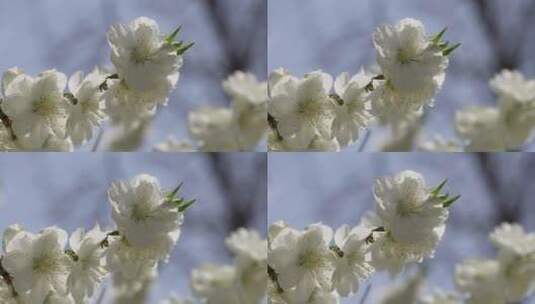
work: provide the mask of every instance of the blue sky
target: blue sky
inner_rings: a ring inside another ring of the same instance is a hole
[[[439,153],[360,153],[347,152],[343,153],[273,153],[269,155],[268,224],[282,219],[300,230],[312,223],[321,222],[335,228],[345,224],[355,226],[365,211],[374,209],[373,190],[373,182],[378,176],[392,175],[404,170],[414,170],[424,175],[429,186],[438,185],[444,178],[449,179],[445,191],[454,194],[463,195],[451,208],[445,235],[437,248],[435,258],[428,261],[429,267],[428,288],[437,287],[447,290],[454,290],[452,277],[454,264],[470,257],[494,257],[495,251],[486,237],[493,227],[489,221],[495,208],[483,181],[473,154]],[[528,175],[524,183],[524,187],[529,187],[535,173],[519,167],[521,158],[532,156],[513,153],[501,155],[502,163],[511,170],[503,170],[504,175],[512,171],[520,176]],[[386,286],[392,283],[390,277],[382,272],[373,276],[369,303],[374,303]],[[523,225],[529,232],[535,229],[535,214],[532,207]],[[351,298],[342,303],[355,303],[355,298]],[[362,295],[357,293],[356,300]]]
[[[16,223],[23,225],[27,230],[35,232],[49,226],[55,225],[71,233],[78,227],[89,229],[98,221],[103,227],[112,228],[107,190],[112,181],[130,178],[138,174],[145,173],[156,176],[164,188],[173,189],[180,181],[184,182],[183,193],[186,198],[195,198],[199,201],[186,214],[181,237],[172,254],[170,262],[161,268],[160,276],[152,288],[152,302],[166,298],[172,293],[189,295],[189,276],[192,269],[202,263],[233,263],[224,245],[225,231],[216,224],[225,222],[222,213],[223,208],[228,208],[221,199],[223,195],[218,187],[214,184],[213,175],[206,155],[191,153],[176,154],[154,153],[101,153],[97,154],[81,153],[70,154],[52,153],[17,153],[0,156],[1,201],[0,206],[0,231],[4,230],[8,225]],[[267,156],[265,154],[244,153],[234,156],[243,176],[267,173],[250,168],[247,164],[251,158]],[[265,233],[265,214],[260,214],[251,227]],[[266,204],[263,200],[249,202],[253,204]]]

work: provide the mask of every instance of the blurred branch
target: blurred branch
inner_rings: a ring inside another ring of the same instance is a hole
[[[224,52],[223,75],[225,76],[237,70],[246,70],[252,66],[254,57],[253,55],[254,47],[254,43],[253,39],[258,32],[267,25],[262,17],[267,14],[267,3],[263,1],[256,1],[255,6],[252,10],[252,16],[248,18],[247,26],[242,26],[239,31],[233,30],[231,20],[234,15],[229,9],[230,5],[225,1],[211,0],[206,0],[202,2],[209,16],[209,21],[217,35],[220,44]]]
[[[266,204],[258,199],[265,196],[266,182],[267,156],[264,154],[254,154],[263,156],[255,157],[255,170],[250,169],[251,175],[247,176],[247,182],[238,182],[236,177],[233,172],[238,169],[243,173],[243,167],[238,167],[231,159],[231,154],[217,153],[205,153],[209,161],[213,171],[215,180],[224,196],[223,200],[225,205],[223,209],[227,220],[227,231],[231,232],[240,227],[250,227],[259,214],[266,214],[261,212],[256,212],[256,209]],[[243,158],[238,161],[243,162]],[[255,174],[254,178],[252,174]]]
[[[504,69],[517,69],[522,63],[522,52],[527,40],[522,38],[525,33],[525,29],[530,28],[529,25],[532,21],[535,14],[535,2],[531,1],[527,2],[526,7],[520,9],[523,13],[518,15],[517,22],[513,23],[515,28],[504,31],[501,27],[499,17],[502,12],[501,8],[497,5],[499,1],[479,0],[472,0],[477,15],[481,22],[494,54],[496,64],[494,72]]]
[[[520,222],[521,218],[521,213],[519,208],[520,195],[519,191],[509,192],[503,187],[503,183],[500,177],[504,174],[493,160],[491,154],[485,153],[474,153],[478,165],[484,182],[490,197],[492,200],[492,204],[495,208],[495,213],[493,221],[489,224],[493,226],[497,225],[503,222]]]

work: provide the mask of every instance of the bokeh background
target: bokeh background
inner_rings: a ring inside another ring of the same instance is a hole
[[[496,251],[489,241],[488,234],[501,222],[518,222],[528,231],[535,231],[535,155],[528,153],[475,154],[437,153],[361,153],[356,157],[349,153],[308,153],[298,154],[278,153],[269,155],[268,182],[268,224],[282,219],[300,230],[315,222],[323,222],[335,229],[344,224],[355,226],[365,212],[374,208],[373,189],[374,179],[380,176],[393,175],[404,170],[413,170],[423,174],[429,186],[435,186],[448,177],[448,182],[445,191],[463,196],[451,207],[445,235],[437,248],[435,258],[427,261],[428,271],[427,292],[434,287],[454,291],[453,276],[454,265],[469,257],[495,257]],[[375,273],[371,282],[370,293],[366,303],[376,303],[387,285],[403,280],[403,276],[392,282],[386,273]],[[367,282],[355,297],[348,299],[341,303],[357,303],[367,287]],[[535,303],[533,297],[523,303]]]
[[[461,42],[462,46],[453,53],[444,87],[436,97],[435,109],[430,111],[423,128],[425,139],[438,132],[448,139],[456,137],[453,126],[455,111],[470,104],[495,105],[497,100],[488,87],[488,80],[501,69],[518,69],[530,78],[535,78],[535,32],[527,29],[535,28],[535,1],[529,0],[504,1],[498,0],[457,0],[439,1],[417,0],[392,1],[384,0],[338,0],[334,1],[314,0],[299,1],[269,0],[268,11],[268,72],[281,66],[299,75],[319,68],[334,75],[346,71],[355,73],[362,67],[371,67],[375,62],[375,52],[372,42],[372,33],[378,25],[385,23],[395,23],[406,17],[421,19],[429,33],[435,33],[448,26],[445,39],[454,42]],[[382,136],[375,127],[366,150],[375,150]],[[535,146],[532,142],[523,150],[535,151]]]
[[[92,228],[97,221],[103,227],[112,228],[111,210],[107,195],[108,186],[115,180],[126,180],[138,174],[147,173],[158,178],[162,187],[173,189],[180,181],[184,182],[183,193],[186,198],[197,198],[197,203],[187,211],[182,228],[182,235],[172,253],[170,262],[159,267],[160,275],[152,287],[148,303],[157,303],[174,293],[185,297],[190,295],[190,271],[202,263],[232,264],[233,260],[224,244],[224,239],[239,227],[247,227],[258,230],[262,235],[266,236],[267,158],[265,153],[203,154],[129,153],[69,154],[47,153],[18,153],[0,156],[0,233],[10,224],[20,224],[30,231],[36,232],[53,224],[71,233],[79,227]],[[111,298],[110,287],[105,294]]]
[[[186,41],[193,41],[197,44],[186,54],[177,88],[170,96],[168,106],[160,109],[152,125],[152,130],[146,138],[142,150],[148,151],[157,143],[165,140],[168,135],[172,134],[179,139],[188,138],[187,125],[187,114],[202,105],[228,106],[230,101],[221,88],[221,83],[228,75],[237,70],[251,71],[261,80],[266,80],[267,51],[266,47],[267,1],[261,0],[242,1],[238,0],[136,0],[120,1],[98,0],[88,1],[20,0],[14,1],[0,0],[0,54],[0,73],[16,65],[30,75],[53,67],[69,76],[79,69],[89,73],[96,65],[110,66],[110,52],[105,33],[112,24],[128,22],[140,16],[147,16],[157,21],[163,33],[172,31],[180,24],[184,26],[180,38]],[[88,143],[84,148],[91,149],[92,144]]]

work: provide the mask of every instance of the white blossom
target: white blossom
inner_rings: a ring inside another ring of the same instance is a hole
[[[533,293],[535,286],[535,233],[526,233],[520,225],[514,224],[503,223],[494,230],[490,235],[490,240],[498,247],[499,251],[498,259],[504,279],[505,291],[508,302],[517,302]]]
[[[500,272],[500,265],[498,261],[494,260],[489,260],[471,259],[463,262],[455,267],[455,284],[460,291],[468,295],[468,304],[481,304],[485,303],[490,304],[506,304],[506,295],[503,291],[503,277]]]
[[[268,107],[268,112],[278,121],[278,129],[283,137],[291,136],[302,131],[304,129],[310,129],[314,131],[306,133],[310,142],[316,132],[325,137],[330,137],[330,125],[332,118],[332,113],[334,105],[329,96],[333,81],[331,76],[320,71],[315,71],[305,75],[302,80],[290,75],[270,77],[274,83],[270,88],[270,101]]]
[[[68,102],[63,95],[67,80],[65,75],[54,70],[48,70],[33,77],[23,74],[16,76],[9,84],[5,90],[5,99],[1,106],[6,115],[12,120],[12,127],[16,137],[25,138],[30,146],[42,146],[48,138],[52,137],[65,138],[65,128]]]
[[[71,262],[68,256],[63,252],[67,239],[67,233],[59,228],[51,227],[41,231],[38,235],[23,231],[18,232],[6,245],[5,256],[2,261],[2,265],[7,272],[13,276],[13,284],[17,292],[21,294],[30,291],[29,298],[32,303],[42,303],[50,292],[57,293],[64,296],[67,292],[67,279],[71,266]]]
[[[77,303],[85,303],[84,298],[91,298],[96,288],[101,282],[107,273],[103,259],[104,255],[104,251],[101,244],[105,237],[105,233],[101,231],[97,224],[94,228],[86,233],[83,229],[77,229],[71,236],[69,240],[69,244],[76,257],[72,265],[72,269],[67,282],[70,292]]]
[[[194,152],[197,150],[196,149],[193,145],[193,144],[186,140],[178,140],[174,137],[172,136],[168,136],[165,141],[159,143],[153,148],[157,152]]]
[[[99,126],[105,117],[104,110],[104,102],[102,97],[102,93],[99,87],[104,80],[106,76],[101,69],[95,68],[91,73],[84,77],[83,72],[79,71],[75,73],[69,78],[68,85],[69,90],[76,100],[76,104],[71,104],[68,109],[69,113],[66,126],[68,135],[72,140],[74,144],[79,145],[91,139],[93,135],[93,129]]]
[[[371,116],[368,111],[368,94],[366,87],[371,80],[371,76],[363,70],[350,78],[348,74],[344,73],[337,77],[334,86],[334,90],[339,99],[333,101],[338,105],[334,107],[335,111],[334,118],[332,122],[332,136],[335,137],[341,146],[347,146],[348,144],[357,140],[361,129],[367,126]]]
[[[137,176],[126,182],[122,181],[114,182],[109,189],[108,194],[112,207],[112,217],[117,225],[121,238],[111,243],[108,252],[107,260],[110,268],[121,271],[127,277],[134,277],[147,267],[151,267],[159,260],[166,261],[172,248],[176,243],[180,234],[180,229],[183,219],[183,214],[175,207],[167,203],[164,195],[156,178],[143,174]]]
[[[170,90],[174,88],[179,77],[179,69],[182,65],[182,56],[178,55],[176,49],[165,41],[165,37],[161,32],[156,22],[146,17],[140,17],[127,24],[117,24],[112,26],[108,33],[108,40],[112,51],[111,60],[117,71],[120,80],[118,85],[122,87],[117,93],[118,95],[125,94],[129,97],[123,99],[124,105],[137,109],[152,108],[159,104],[165,104]]]
[[[328,227],[321,224],[315,224],[310,226],[303,232],[288,228],[283,230],[271,243],[271,250],[268,256],[268,263],[278,275],[278,281],[283,290],[295,287],[305,290],[316,286],[320,286],[325,289],[331,288],[331,280],[334,269],[334,257],[329,248],[329,244],[332,239],[332,230]]]
[[[332,277],[333,287],[341,296],[346,297],[350,294],[358,293],[360,283],[367,279],[374,270],[369,261],[368,253],[369,247],[366,241],[366,236],[358,230],[350,230],[348,226],[344,225],[337,230],[334,238],[336,246],[340,249],[341,255],[337,256],[336,263],[336,267]]]
[[[381,300],[377,303],[384,304],[413,304],[417,303],[418,298],[424,282],[424,278],[422,274],[418,272],[397,285],[390,287],[384,291]]]
[[[391,94],[396,96],[397,103],[408,104],[414,108],[418,108],[426,104],[432,105],[434,96],[441,87],[445,79],[445,71],[448,65],[448,58],[443,55],[443,51],[427,37],[423,24],[417,20],[407,18],[394,25],[381,25],[372,36],[377,53],[377,61],[386,80],[385,85]]]
[[[443,206],[443,202],[427,188],[423,176],[413,171],[404,171],[392,177],[383,177],[376,180],[374,190],[377,217],[385,231],[383,236],[376,246],[379,250],[372,253],[383,257],[391,255],[398,256],[401,260],[421,262],[424,257],[432,257],[435,249],[445,230],[445,222],[448,216],[448,210]],[[389,265],[382,265],[374,258],[376,268],[382,269]],[[391,271],[396,272],[394,267]]]
[[[233,304],[243,302],[240,298],[241,293],[237,289],[235,282],[236,276],[236,271],[234,267],[230,266],[218,266],[210,264],[206,264],[192,271],[192,288],[195,294],[204,300],[206,304]]]

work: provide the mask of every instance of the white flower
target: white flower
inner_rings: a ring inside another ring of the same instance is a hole
[[[359,136],[360,129],[366,127],[371,116],[368,112],[367,105],[368,92],[366,90],[367,84],[371,81],[371,77],[363,69],[359,73],[350,78],[348,74],[344,73],[337,77],[334,86],[335,92],[339,98],[335,98],[334,102],[338,104],[335,107],[334,118],[332,122],[332,136],[335,137],[341,146],[347,146],[348,144],[357,140]]]
[[[235,120],[234,114],[232,110],[228,108],[217,108],[205,106],[189,113],[188,118],[188,126],[192,138],[200,142],[202,150],[207,152],[236,151],[242,150],[241,147],[238,136],[239,130]]]
[[[506,284],[506,292],[508,301],[513,302],[518,302],[532,293],[535,287],[535,233],[525,233],[522,227],[517,224],[513,224],[503,223],[492,232],[490,236],[491,241],[499,248],[499,254],[498,259]]]
[[[154,150],[158,152],[194,152],[197,150],[196,149],[189,141],[185,140],[177,140],[174,136],[170,136],[165,139],[166,140],[158,144],[154,147]]]
[[[67,291],[66,285],[71,263],[69,257],[63,252],[67,239],[67,233],[59,228],[52,227],[44,230],[36,235],[25,231],[17,233],[6,245],[6,253],[2,263],[5,270],[13,276],[13,283],[16,291],[21,294],[30,291],[30,295],[31,303],[42,303],[50,292],[55,292],[65,296]]]
[[[289,227],[287,223],[281,220],[278,221],[273,223],[269,226],[268,233],[268,244],[271,248],[271,244],[276,237],[283,231]]]
[[[104,251],[100,244],[105,239],[105,233],[101,231],[97,224],[93,229],[86,233],[82,228],[76,230],[71,236],[69,240],[70,249],[74,251],[76,258],[73,263],[71,272],[67,282],[70,292],[77,303],[84,303],[84,299],[92,296],[95,288],[103,279],[107,272],[104,266],[103,259]]]
[[[179,238],[183,215],[177,208],[168,204],[156,178],[143,174],[135,177],[127,182],[120,181],[112,183],[108,193],[112,208],[112,217],[122,238],[113,242],[110,246],[107,257],[110,268],[121,271],[126,277],[133,277],[146,267],[151,267],[159,260],[167,260],[171,250]]]
[[[25,72],[17,67],[13,67],[4,72],[2,76],[1,89],[1,95],[4,96],[7,88],[16,77],[24,73]]]
[[[236,272],[232,266],[219,266],[206,264],[197,269],[194,269],[191,276],[192,280],[191,285],[193,290],[196,295],[204,300],[206,304],[229,304],[242,303],[240,297],[241,293],[237,289],[235,284]]]
[[[297,133],[291,136],[284,137],[282,140],[271,130],[268,136],[268,145],[269,151],[325,151],[330,151],[337,152],[341,149],[340,145],[336,139],[325,138],[319,135],[311,128],[303,128]]]
[[[493,78],[490,82],[490,87],[495,91],[498,96],[498,103],[503,123],[508,135],[506,139],[508,146],[518,147],[522,145],[526,140],[530,138],[535,128],[535,80],[528,80],[520,73],[516,71],[512,71],[504,70]]]
[[[421,302],[423,304],[462,304],[462,301],[456,295],[449,293],[444,292],[440,290],[435,290],[432,294],[422,297]]]
[[[500,119],[500,113],[498,109],[493,107],[472,106],[461,110],[456,113],[456,131],[459,136],[467,142],[467,152],[473,152],[503,151],[507,149]]]
[[[316,132],[320,134],[324,137],[330,137],[330,128],[332,112],[334,105],[329,96],[333,81],[331,76],[320,71],[316,71],[305,75],[304,79],[299,79],[288,75],[284,76],[270,77],[275,84],[270,89],[270,101],[268,107],[268,112],[278,121],[278,129],[283,137],[291,136],[302,131],[304,129],[310,129],[311,131],[307,132],[310,141]]]
[[[265,104],[268,100],[267,87],[267,83],[258,81],[254,74],[238,71],[237,71],[225,79],[222,85],[225,92],[233,97],[234,103],[237,108],[247,107],[257,105]]]
[[[331,280],[334,269],[334,257],[329,248],[329,244],[332,239],[332,231],[329,227],[319,224],[315,224],[308,227],[304,232],[300,232],[293,229],[285,229],[271,242],[271,250],[268,255],[268,263],[278,275],[278,280],[283,290],[297,286],[298,289],[303,289],[312,288],[319,285],[323,288],[327,289],[331,288]]]
[[[463,262],[455,267],[455,284],[460,291],[467,294],[469,298],[467,303],[472,304],[506,304],[506,295],[504,292],[503,278],[500,272],[500,265],[498,261],[492,260],[484,260],[472,259]]]
[[[52,293],[50,294],[49,294],[43,304],[74,304],[75,302],[73,298],[69,295],[61,295],[56,293]]]
[[[367,258],[369,247],[365,240],[366,236],[356,231],[351,231],[346,224],[337,230],[334,238],[336,246],[340,249],[341,255],[338,255],[336,261],[336,267],[332,277],[333,287],[341,296],[346,297],[350,294],[358,293],[360,283],[368,278],[374,270],[369,263],[369,258]]]
[[[397,121],[395,125],[392,126],[392,134],[382,144],[380,149],[384,152],[405,152],[412,151],[415,142],[419,134],[421,128],[421,124],[420,120],[416,119],[409,119]]]
[[[423,286],[424,280],[423,274],[419,272],[414,275],[396,286],[392,286],[383,292],[384,296],[382,298],[379,302],[381,304],[406,304],[417,303],[417,299],[419,298],[419,293]]]
[[[5,283],[3,279],[0,279],[0,298],[3,302],[1,303],[6,304],[19,304],[16,297],[14,297],[13,293],[10,287]]]
[[[234,255],[242,257],[246,257],[249,259],[261,262],[267,260],[267,241],[261,238],[260,234],[256,231],[248,230],[244,228],[240,228],[229,236],[225,241],[226,245]]]
[[[69,108],[69,116],[67,120],[67,135],[69,135],[75,145],[79,145],[86,141],[91,139],[93,135],[93,128],[100,126],[101,122],[105,118],[104,109],[104,103],[102,97],[102,93],[99,88],[100,85],[104,80],[106,76],[101,69],[96,68],[84,78],[83,72],[79,71],[74,74],[69,78],[68,85],[69,90],[76,100],[76,104],[71,104]]]
[[[153,117],[156,111],[156,107],[147,107],[146,105],[151,103],[155,98],[152,91],[135,91],[130,88],[122,81],[112,80],[108,80],[109,86],[108,90],[102,95],[105,100],[105,112],[110,118],[112,124],[117,125],[125,125],[128,127],[136,124],[141,120],[147,120]],[[167,93],[162,91],[162,96],[158,98],[167,98]]]
[[[281,302],[272,302],[272,304],[278,303],[285,304],[339,304],[339,297],[336,293],[316,287],[315,287],[304,290],[296,289],[291,289],[284,292],[281,296]]]
[[[492,78],[489,83],[492,90],[498,95],[503,106],[508,106],[505,104],[510,104],[511,107],[514,103],[530,105],[532,106],[535,101],[535,80],[527,80],[524,75],[517,71],[503,70]]]
[[[450,139],[446,139],[440,135],[436,135],[430,140],[424,142],[420,142],[418,146],[419,150],[427,152],[462,152],[463,150],[459,143],[455,141]]]
[[[165,197],[161,190],[159,183],[155,177],[144,174],[132,178],[129,182],[120,181],[112,183],[108,193],[112,208],[112,217],[116,223],[121,236],[125,237],[129,244],[135,247],[153,246],[163,240],[166,242],[177,238],[171,235],[179,233],[181,223],[184,215],[175,208],[166,204]]]
[[[17,137],[26,137],[31,146],[40,146],[50,137],[64,137],[68,103],[63,95],[66,84],[66,76],[54,70],[48,70],[34,77],[23,74],[16,76],[8,85],[5,92],[5,99],[1,106],[6,115],[13,121],[12,125],[14,132]]]
[[[267,275],[266,271],[267,265],[267,241],[261,238],[258,232],[241,228],[226,239],[225,243],[230,250],[236,257],[236,267],[237,284],[240,288],[245,303],[257,303],[265,296],[267,280]]]
[[[113,25],[108,32],[108,39],[112,52],[111,59],[121,80],[121,85],[131,92],[131,98],[125,106],[152,108],[158,104],[165,104],[169,93],[174,87],[179,77],[179,69],[182,64],[182,58],[170,44],[166,43],[165,36],[161,34],[158,26],[155,21],[145,17],[140,17],[125,25],[121,24]]]
[[[374,195],[376,203],[376,213],[381,226],[385,229],[384,235],[375,246],[381,250],[372,253],[387,257],[391,255],[398,256],[401,260],[421,262],[424,257],[432,257],[435,249],[445,230],[445,222],[448,216],[448,210],[443,207],[443,202],[434,195],[426,187],[423,176],[413,171],[404,171],[392,177],[383,177],[376,180],[374,188]],[[380,269],[385,269],[380,265],[373,265]],[[374,257],[374,263],[378,262]]]
[[[183,300],[177,297],[174,296],[169,299],[161,303],[164,304],[193,304],[193,302],[191,300],[187,299]]]
[[[397,103],[407,103],[417,109],[426,104],[432,104],[434,96],[441,87],[445,79],[445,71],[448,65],[448,58],[442,52],[426,35],[423,24],[419,20],[409,19],[404,19],[395,25],[383,25],[378,28],[373,36],[374,45],[377,51],[377,61],[386,80],[386,86],[397,95]]]

